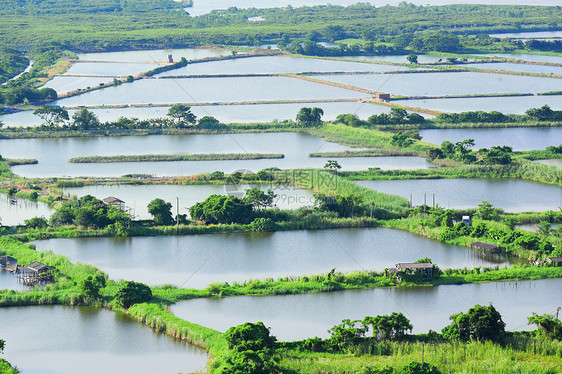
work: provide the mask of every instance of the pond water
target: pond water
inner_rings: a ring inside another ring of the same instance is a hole
[[[544,164],[544,165],[553,166],[557,167],[562,169],[562,160],[560,159],[552,159],[548,160],[537,160],[536,162]]]
[[[4,157],[15,158],[35,158],[39,160],[39,164],[16,166],[11,169],[20,176],[119,176],[132,173],[154,174],[159,176],[188,175],[219,170],[229,173],[242,169],[256,171],[275,166],[283,169],[308,167],[321,168],[327,163],[325,158],[309,158],[308,153],[346,150],[350,148],[334,143],[329,143],[320,138],[300,133],[248,133],[238,134],[163,136],[165,135],[85,138],[20,139],[0,140],[0,148]],[[67,163],[71,157],[98,155],[144,154],[205,153],[222,153],[282,153],[286,157],[278,159],[215,161],[145,162],[82,164]],[[416,169],[434,167],[431,163],[420,157],[356,157],[336,159],[344,170],[365,170],[371,167],[379,167],[385,169]]]
[[[521,72],[539,73],[548,74],[562,74],[562,66],[555,66],[537,65],[529,64],[507,63],[473,63],[466,65],[466,67],[484,69],[488,69],[508,71]]]
[[[398,63],[408,63],[407,55],[376,55],[374,56],[346,56],[341,58],[356,60],[369,61],[391,62]],[[446,58],[441,56],[425,55],[421,54],[417,55],[419,63],[433,63],[438,62],[439,59],[445,60]]]
[[[184,8],[191,16],[197,16],[211,12],[212,10],[227,9],[231,7],[246,8],[260,8],[283,7],[290,5],[296,7],[322,5],[327,3],[323,0],[278,0],[273,4],[267,0],[194,0],[193,7]],[[470,4],[499,4],[508,5],[512,4],[517,5],[559,5],[558,0],[495,0],[491,1],[485,0],[411,0],[407,3],[424,6],[429,5]],[[376,6],[380,6],[391,5],[395,6],[402,2],[401,0],[371,0],[366,2]],[[335,5],[348,6],[356,4],[358,0],[333,0],[328,3]]]
[[[69,374],[78,372],[86,374],[95,374],[99,373],[116,374],[125,372],[144,373],[168,373],[189,372],[205,369],[207,357],[206,353],[184,343],[175,341],[165,335],[156,333],[147,327],[140,325],[123,313],[88,307],[32,306],[22,307],[0,308],[0,319],[2,323],[2,338],[7,342],[3,357],[25,374]]]
[[[508,33],[501,33],[489,34],[490,37],[505,38],[562,38],[562,31],[537,31],[535,32],[530,32]]]
[[[259,188],[264,191],[271,190],[278,195],[273,202],[279,209],[295,209],[302,206],[310,206],[314,204],[313,194],[307,190],[290,186],[286,187],[275,185],[167,185],[108,185],[88,186],[77,188],[64,188],[64,194],[82,196],[91,195],[99,199],[113,196],[125,201],[125,205],[134,216],[139,219],[152,219],[152,216],[148,213],[147,206],[153,199],[160,198],[172,204],[172,211],[175,216],[177,210],[176,197],[179,197],[179,213],[189,215],[187,209],[199,202],[203,201],[212,194],[231,195],[241,198],[245,195],[245,190],[251,188]]]
[[[371,71],[379,72],[383,71],[410,70],[401,66],[381,65],[340,61],[293,57],[289,56],[265,56],[263,57],[257,57],[192,64],[185,67],[157,75],[158,76],[191,75],[228,74],[249,74],[272,73],[290,73],[313,72],[330,72]]]
[[[197,106],[192,106],[191,111],[199,118],[210,115],[225,123],[240,123],[269,122],[275,120],[295,119],[298,112],[302,107],[320,107],[324,112],[322,119],[326,121],[335,120],[338,115],[344,113],[355,113],[361,118],[367,118],[374,114],[389,113],[390,109],[385,106],[368,103],[352,102],[296,103],[278,104]],[[127,108],[88,109],[97,115],[101,122],[114,121],[122,117],[145,119],[165,117],[170,107],[131,107]],[[39,126],[43,121],[38,117],[33,115],[33,111],[22,111],[17,113],[0,116],[6,126]],[[78,110],[69,110],[70,118]]]
[[[324,338],[330,337],[327,330],[345,319],[362,319],[366,316],[387,315],[393,312],[403,312],[413,325],[413,333],[426,333],[430,330],[439,331],[450,323],[449,316],[454,313],[465,312],[476,304],[487,305],[491,302],[500,313],[506,325],[506,330],[533,330],[535,326],[527,326],[527,317],[534,312],[539,314],[554,313],[559,304],[559,299],[551,295],[562,288],[562,279],[456,285],[432,287],[360,290],[351,290],[325,293],[277,296],[233,297],[191,300],[178,303],[172,306],[172,310],[178,317],[225,332],[231,326],[247,322],[262,321],[279,340],[294,340],[317,336]]]
[[[526,60],[531,61],[543,62],[562,63],[562,57],[556,56],[545,55],[523,54],[496,53],[492,54],[475,54],[477,55],[487,57],[500,57],[518,59]]]
[[[547,96],[527,96],[505,97],[458,98],[434,99],[410,100],[405,100],[395,101],[395,103],[435,110],[449,112],[478,111],[497,111],[508,114],[524,114],[526,110],[533,108],[538,108],[548,104],[554,110],[562,110],[562,96],[558,95],[549,95]]]
[[[41,216],[48,218],[54,211],[53,209],[49,208],[47,204],[32,201],[24,199],[12,198],[4,194],[0,194],[0,223],[4,226],[12,226],[22,224],[24,224],[24,220]],[[16,203],[12,202],[13,199]]]
[[[71,68],[65,72],[65,75],[99,75],[120,76],[133,75],[151,70],[163,65],[165,64],[149,63],[118,63],[110,62],[100,63],[78,62],[73,64]]]
[[[501,179],[419,179],[415,180],[391,180],[369,181],[357,181],[361,185],[381,192],[396,194],[409,199],[411,193],[414,205],[423,205],[425,193],[427,206],[433,204],[433,194],[435,194],[435,202],[442,207],[458,209],[475,208],[483,200],[489,201],[493,206],[498,207],[510,212],[558,210],[562,205],[562,187],[536,183],[523,180]]]
[[[46,83],[45,87],[51,88],[55,90],[58,94],[70,92],[79,89],[85,89],[89,87],[95,87],[102,83],[107,84],[112,82],[114,80],[111,78],[95,77],[77,77],[57,76],[52,79]]]
[[[163,284],[173,284],[188,288],[205,288],[210,282],[239,281],[296,275],[308,275],[328,272],[333,268],[343,272],[367,269],[381,271],[399,262],[410,262],[427,256],[442,268],[448,268],[501,265],[508,264],[505,258],[484,258],[481,254],[464,247],[440,243],[403,231],[380,228],[360,229],[318,230],[264,233],[241,233],[201,235],[117,238],[53,239],[35,242],[38,250],[51,250],[58,254],[68,256],[71,260],[91,264],[108,273],[111,279],[132,279],[152,285]]]
[[[328,99],[341,98],[357,98],[369,96],[365,93],[338,88],[287,77],[254,77],[250,78],[200,78],[178,79],[147,79],[139,80],[129,84],[124,84],[90,92],[77,96],[59,100],[53,104],[64,106],[91,105],[168,103],[242,101]],[[58,77],[62,79],[84,79],[82,78],[64,78]]]
[[[525,230],[529,231],[538,232],[538,224],[525,224],[523,225],[519,225],[515,227],[518,229]],[[560,225],[561,224],[551,224],[551,229],[553,230],[557,229]]]
[[[31,288],[23,284],[23,282],[19,281],[16,274],[10,273],[6,271],[0,270],[0,290],[6,290],[4,289],[22,291],[26,291]]]
[[[211,49],[205,49],[185,48],[183,49],[163,49],[149,50],[127,51],[111,52],[89,53],[79,53],[77,57],[81,60],[100,61],[135,62],[162,62],[167,61],[168,55],[172,54],[175,61],[179,61],[183,56],[188,60],[193,60],[226,55],[231,55],[231,50]]]
[[[476,145],[472,149],[487,148],[498,145],[501,146],[506,145],[510,146],[515,150],[535,150],[544,149],[548,146],[558,146],[562,141],[562,127],[518,127],[516,128],[482,128],[472,129],[468,128],[462,129],[429,129],[420,131],[423,140],[435,144],[439,145],[446,140],[453,142],[453,143],[467,139],[474,139]]]
[[[378,75],[334,75],[314,76],[319,79],[351,85],[377,91],[387,92],[396,95],[404,95],[408,96],[423,95],[433,96],[450,95],[502,93],[538,93],[559,90],[561,82],[557,79],[497,74],[468,72],[440,72],[438,73],[388,74]]]

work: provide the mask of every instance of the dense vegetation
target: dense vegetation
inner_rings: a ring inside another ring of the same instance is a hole
[[[0,46],[0,83],[3,83],[7,80],[15,76],[21,72],[26,68],[30,61],[19,51],[15,49],[3,46]]]
[[[3,3],[0,11],[3,21],[0,30],[8,44],[30,46],[55,41],[72,50],[86,50],[129,47],[136,48],[201,44],[254,44],[273,41],[281,41],[289,46],[293,40],[340,40],[348,38],[364,40],[368,49],[386,53],[407,47],[422,51],[429,50],[457,51],[467,46],[488,46],[497,44],[499,48],[544,47],[535,43],[525,45],[486,37],[458,38],[454,34],[478,33],[502,30],[549,29],[560,28],[561,10],[555,7],[467,5],[431,6],[417,6],[405,3],[395,7],[388,6],[376,7],[366,4],[358,4],[347,7],[324,5],[298,8],[250,9],[231,8],[225,11],[215,11],[199,17],[191,17],[187,12],[177,11],[183,4],[167,0],[147,0],[132,2],[89,0],[33,3],[26,1],[9,0]],[[260,16],[266,21],[252,23],[249,18]],[[380,46],[389,44],[390,48],[380,50]],[[95,20],[90,15],[96,10]]]

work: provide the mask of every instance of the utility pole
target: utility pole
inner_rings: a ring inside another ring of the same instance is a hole
[[[176,225],[178,229],[179,227],[179,197],[176,197]]]
[[[424,193],[424,205],[428,205],[426,203],[426,195],[428,194]]]
[[[561,309],[561,307],[558,307],[556,310],[556,316],[557,320],[559,317],[559,313]]]
[[[433,194],[433,204],[432,205],[434,209],[435,207],[435,194]]]

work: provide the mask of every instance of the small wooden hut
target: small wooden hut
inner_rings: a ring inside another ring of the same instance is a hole
[[[125,203],[124,201],[118,198],[111,196],[105,198],[101,201],[107,205],[118,207],[119,209],[123,210],[123,207]]]
[[[6,271],[14,273],[17,271],[17,259],[14,258],[9,256],[0,256],[0,268]]]
[[[485,251],[489,253],[499,253],[502,251],[502,247],[495,245],[483,242],[474,242],[469,246],[473,249]]]
[[[54,277],[55,268],[38,262],[34,262],[24,267],[20,267],[18,270],[18,278],[25,283],[34,284],[44,282],[53,281]]]
[[[423,280],[433,280],[433,263],[397,263],[394,268],[390,268],[386,270],[387,275],[395,274],[398,281],[403,274],[410,275],[414,275],[421,274]]]

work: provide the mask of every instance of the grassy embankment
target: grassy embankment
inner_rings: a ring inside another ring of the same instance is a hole
[[[284,158],[283,154],[246,153],[229,153],[221,154],[211,153],[209,154],[155,154],[133,155],[98,156],[91,156],[77,157],[69,159],[68,162],[73,163],[105,163],[128,162],[158,162],[181,161],[205,161],[228,160],[247,160],[270,159],[277,159]]]
[[[155,330],[196,345],[209,352],[209,368],[218,367],[228,352],[223,334],[215,330],[180,319],[169,312],[166,305],[182,300],[217,295],[243,295],[288,294],[331,291],[338,289],[352,289],[395,286],[384,275],[373,272],[355,272],[346,274],[332,273],[299,277],[289,277],[262,281],[250,280],[244,283],[222,284],[211,284],[204,290],[182,289],[166,286],[153,288],[153,299],[148,303],[137,304],[124,311],[139,321]],[[109,280],[106,287],[102,290],[100,300],[84,300],[80,295],[80,290],[76,285],[84,277],[101,272],[93,266],[81,264],[72,264],[66,257],[47,252],[39,252],[13,238],[1,237],[0,242],[1,254],[16,257],[21,264],[37,261],[56,267],[59,272],[55,284],[28,292],[0,291],[0,306],[46,305],[51,304],[75,305],[90,304],[122,311],[113,300],[119,285]],[[536,279],[562,276],[562,268],[536,268],[484,269],[477,271],[459,270],[436,280],[428,285],[507,280]],[[299,360],[294,358],[304,356],[313,358],[302,367],[306,372],[315,372],[324,368],[328,365],[338,372],[343,358],[350,365],[364,365],[364,358],[346,354],[327,354],[305,353],[287,350],[281,350],[276,353],[281,357],[282,367],[293,368]],[[371,364],[375,361],[398,367],[403,361],[398,360],[395,353],[382,355],[375,350],[371,350]],[[409,359],[412,347],[417,347],[413,350],[419,354],[419,346],[408,343],[396,343],[395,347],[399,347],[403,355],[405,350],[409,353],[403,359]],[[557,365],[559,359],[539,357],[542,364],[548,367],[552,361]],[[474,365],[477,361],[472,355],[466,355],[464,361],[457,358],[457,364],[472,362]],[[539,359],[534,355],[521,364],[524,368]],[[420,285],[414,282],[401,284],[399,287]],[[450,352],[451,345],[445,343],[443,352]],[[430,352],[426,358],[434,363]],[[503,348],[496,347],[496,351],[502,352]]]

